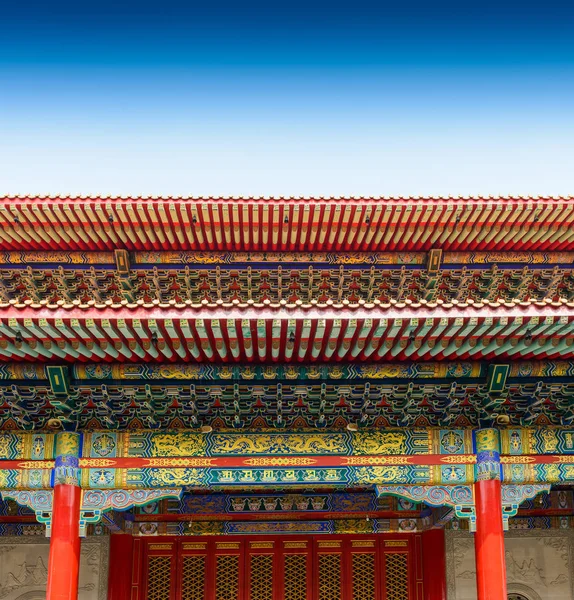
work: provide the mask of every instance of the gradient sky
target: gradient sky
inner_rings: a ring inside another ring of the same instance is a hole
[[[0,8],[0,192],[19,193],[226,195],[574,194],[574,2],[480,2],[312,3],[144,2],[51,2],[22,0]]]

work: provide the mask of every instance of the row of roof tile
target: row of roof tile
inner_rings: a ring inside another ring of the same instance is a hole
[[[58,198],[28,198],[0,197],[0,250],[68,250],[99,251],[116,249],[137,250],[255,251],[276,252],[284,251],[331,252],[427,251],[433,249],[467,251],[524,251],[528,250],[561,251],[574,249],[574,198],[547,198],[529,199],[496,198],[486,199],[358,199],[215,199]]]

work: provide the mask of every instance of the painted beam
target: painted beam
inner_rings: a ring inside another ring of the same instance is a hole
[[[474,483],[476,458],[472,444],[472,430],[399,429],[395,430],[375,430],[315,432],[311,430],[295,432],[263,431],[221,431],[206,433],[195,431],[178,431],[88,432],[82,435],[82,449],[79,461],[82,487],[86,489],[106,489],[171,488],[185,486],[200,489],[218,489],[260,486],[265,487],[295,487],[324,485],[330,487],[347,487],[391,484],[398,485],[466,485]],[[574,482],[574,429],[502,429],[502,474],[505,482],[516,484]],[[0,489],[10,490],[51,489],[54,443],[53,434],[0,433]]]
[[[115,363],[101,363],[75,364],[68,367],[72,381],[132,381],[147,380],[178,381],[199,380],[203,382],[254,381],[330,380],[334,382],[352,380],[392,380],[461,379],[486,379],[491,362],[450,362],[446,361],[424,362],[405,362],[381,364],[374,363],[352,364],[282,365],[193,365],[177,363],[159,365],[146,363],[135,364]],[[509,367],[508,376],[512,379],[547,379],[574,377],[574,361],[559,361],[542,360],[514,362]],[[0,381],[48,381],[48,366],[36,363],[14,363],[0,364]]]
[[[227,265],[240,266],[278,265],[283,264],[354,267],[368,265],[376,268],[409,267],[426,268],[431,252],[375,252],[361,251],[340,253],[316,251],[312,252],[261,252],[255,251],[245,252],[213,251],[208,253],[197,251],[137,251],[130,254],[132,268],[195,265],[207,270]],[[489,267],[493,265],[529,265],[533,268],[543,268],[556,265],[568,265],[574,263],[574,252],[514,252],[510,251],[496,252],[491,251],[469,252],[446,251],[442,253],[441,269],[452,267],[474,265],[482,267]],[[0,252],[0,268],[24,266],[32,266],[36,268],[52,267],[56,265],[69,265],[74,269],[80,270],[92,266],[117,267],[115,251],[95,251],[87,252],[54,250],[50,251],[29,251],[23,250]]]

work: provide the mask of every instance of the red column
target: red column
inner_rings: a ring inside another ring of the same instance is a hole
[[[477,480],[474,486],[475,513],[476,517],[475,548],[477,579],[477,600],[507,600],[507,591],[501,487],[500,456],[500,443],[498,431],[493,429],[484,429],[476,432],[475,439],[477,456],[476,475]]]
[[[112,534],[110,537],[110,554],[108,584],[108,600],[130,600],[131,594],[133,555],[133,539],[132,535],[124,534]]]
[[[444,530],[440,529],[431,529],[422,534],[423,587],[424,593],[424,600],[447,600],[446,572],[446,554]]]
[[[488,480],[475,483],[475,501],[476,521],[475,544],[478,600],[507,600],[507,589],[504,538],[502,512],[501,484],[500,480]]]
[[[62,433],[57,435],[56,446],[56,465],[54,471],[54,489],[49,560],[48,567],[47,600],[78,600],[78,588],[80,553],[80,514],[81,490],[78,484],[79,471],[78,466],[78,459],[80,443],[79,435],[71,433]]]

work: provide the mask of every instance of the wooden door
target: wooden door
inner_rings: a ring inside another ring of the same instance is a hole
[[[146,545],[143,555],[144,567],[143,571],[145,575],[141,588],[143,593],[143,598],[150,600],[177,600],[176,582],[177,580],[177,563],[176,559],[177,551],[177,540],[172,538],[150,541]]]
[[[133,587],[132,600],[422,600],[422,579],[419,561],[416,557],[417,535],[324,535],[320,536],[295,536],[154,538],[140,542],[137,546],[144,548],[140,558],[142,579]]]
[[[206,600],[206,595],[211,565],[209,550],[209,543],[207,539],[205,540],[192,540],[188,541],[184,540],[179,542],[178,563],[178,571],[176,579],[176,583],[177,587],[176,596],[178,600]]]

